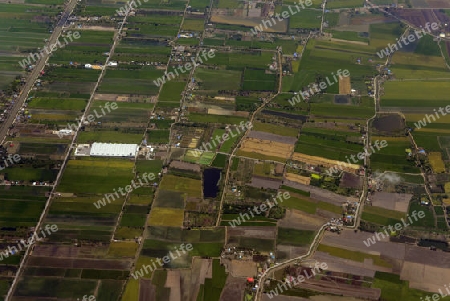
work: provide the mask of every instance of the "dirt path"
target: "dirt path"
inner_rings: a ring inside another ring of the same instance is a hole
[[[221,218],[221,214],[225,197],[226,191],[226,186],[228,182],[230,176],[230,172],[232,164],[232,161],[235,156],[236,151],[238,150],[241,144],[251,130],[250,126],[242,136],[240,140],[235,147],[232,152],[229,159],[225,177],[224,182],[224,188],[222,194],[218,211],[218,216],[216,226],[220,226]],[[264,101],[262,105],[258,109],[254,111],[251,117],[250,121],[252,124],[256,116],[260,111],[264,109],[267,104],[275,98],[281,93],[282,85],[282,65],[281,52],[278,48],[277,55],[278,59],[279,75],[279,80],[278,89],[277,93],[273,95],[270,99]]]

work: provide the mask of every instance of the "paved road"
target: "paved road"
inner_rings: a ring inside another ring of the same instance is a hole
[[[39,74],[44,67],[50,55],[44,51],[42,56],[36,64],[34,69],[29,75],[20,95],[16,101],[14,107],[11,111],[9,116],[0,129],[0,138],[3,144],[5,140],[10,126],[14,124],[17,115],[24,102],[27,98]],[[63,26],[77,4],[77,0],[71,0],[67,4],[61,18],[48,41],[49,45],[56,43],[63,30]],[[5,300],[10,300],[15,289],[20,275],[25,265],[26,259],[33,247],[31,244],[27,249],[19,267],[13,282],[9,290]],[[42,213],[36,229],[39,229],[46,211],[50,203],[48,200]],[[53,187],[53,191],[56,186],[56,181]]]
[[[20,95],[15,101],[14,107],[11,110],[7,119],[3,123],[0,128],[0,141],[4,142],[8,133],[10,126],[14,124],[17,115],[20,109],[21,109],[41,71],[44,67],[47,62],[50,55],[43,51],[42,56],[36,63],[35,67],[29,75],[28,75],[26,83],[21,91]],[[63,30],[63,26],[71,14],[77,3],[77,0],[70,0],[65,9],[60,20],[57,25],[53,30],[52,34],[48,40],[48,46],[56,43]]]

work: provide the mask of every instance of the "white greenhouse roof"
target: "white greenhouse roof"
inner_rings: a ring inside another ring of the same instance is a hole
[[[90,152],[90,156],[97,156],[120,157],[134,157],[138,150],[139,146],[136,144],[123,144],[103,143],[93,143]]]

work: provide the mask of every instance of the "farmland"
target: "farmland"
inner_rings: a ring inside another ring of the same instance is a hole
[[[145,1],[128,11],[127,4],[113,1],[76,1],[74,10],[60,15],[72,1],[48,0],[27,0],[23,3],[0,3],[0,85],[4,119],[13,104],[26,93],[25,104],[14,118],[0,149],[1,157],[18,154],[21,159],[9,166],[0,166],[0,252],[53,223],[59,230],[29,247],[32,252],[20,251],[1,261],[0,299],[4,299],[16,276],[9,300],[62,299],[79,300],[90,294],[98,300],[132,301],[155,300],[261,300],[260,294],[291,273],[309,270],[315,260],[329,262],[329,272],[311,281],[334,281],[363,298],[367,289],[382,288],[381,297],[390,299],[389,290],[401,288],[401,293],[391,294],[400,300],[422,295],[410,273],[400,270],[421,258],[424,271],[434,264],[449,268],[445,261],[437,262],[442,253],[407,242],[447,236],[449,143],[448,115],[423,123],[427,115],[446,105],[448,73],[445,38],[439,41],[428,36],[382,59],[377,53],[420,20],[448,21],[438,9],[423,11],[393,7],[377,9],[360,0],[313,2],[311,6],[292,13],[293,0],[282,3],[221,0],[197,0]],[[80,38],[52,52],[42,70],[33,71],[33,66],[20,67],[17,61],[44,46],[49,35],[64,25],[60,41],[71,31],[79,31]],[[359,249],[362,239],[423,209],[426,217],[366,252]],[[109,152],[90,153],[93,143],[135,144],[136,153],[116,156]],[[322,294],[324,298],[333,298],[323,285],[287,292],[293,298]],[[402,247],[410,259],[396,262],[377,249],[386,247],[393,254]],[[386,140],[387,146],[365,154],[377,142]],[[412,22],[408,25],[389,16],[390,11]],[[20,90],[34,73],[30,91]],[[274,23],[260,32],[253,26]],[[428,279],[430,294],[437,284]]]

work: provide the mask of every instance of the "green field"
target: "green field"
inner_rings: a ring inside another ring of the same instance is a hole
[[[71,160],[68,164],[59,186],[58,187],[58,191],[63,192],[71,192],[75,193],[79,192],[86,193],[113,193],[113,189],[126,186],[130,184],[132,177],[133,162],[125,160],[108,159],[103,158],[100,160]],[[89,177],[89,181],[84,180],[85,175]],[[109,180],[105,182],[105,176]]]
[[[422,108],[429,107],[435,108],[444,107],[448,104],[447,96],[450,92],[450,86],[448,81],[429,81],[424,80],[420,81],[414,81],[394,82],[390,81],[385,83],[384,86],[385,95],[381,98],[381,106],[386,107],[403,107],[407,108],[412,107],[418,107]]]
[[[187,178],[171,175],[166,175],[161,182],[160,187],[162,189],[172,190],[180,192],[185,193],[190,197],[202,197],[201,181],[193,179]]]
[[[199,82],[201,89],[208,90],[240,90],[241,72],[237,71],[229,70],[213,70],[201,68],[197,68],[195,74],[196,81]]]
[[[389,268],[393,266],[386,261],[381,259],[379,255],[372,255],[357,251],[349,251],[351,250],[336,247],[320,244],[317,249],[319,251],[328,253],[329,255],[338,257],[355,261],[360,262],[364,262],[365,259],[372,259],[374,264],[379,266]]]
[[[395,225],[397,223],[401,223],[401,219],[406,217],[404,213],[373,206],[365,206],[362,215],[362,219],[373,223],[385,226],[391,225]]]
[[[326,93],[339,94],[338,79],[334,80],[333,75],[339,70],[347,69],[350,74],[352,88],[360,89],[364,91],[366,88],[364,82],[365,76],[373,76],[376,72],[375,65],[378,60],[374,55],[374,48],[370,46],[354,45],[342,42],[334,42],[310,39],[304,51],[300,62],[299,71],[289,76],[283,77],[283,91],[287,92],[292,91],[298,91],[305,87],[312,82],[326,82],[327,76],[330,82],[325,89]],[[358,64],[357,58],[362,61]]]
[[[33,109],[31,108],[40,109],[48,109],[69,110],[73,110],[80,111],[84,109],[88,101],[84,99],[76,99],[72,98],[68,99],[50,98],[35,98],[29,103],[28,108]]]
[[[410,288],[408,281],[401,280],[399,275],[383,272],[377,271],[375,275],[374,281],[372,287],[381,289],[381,298],[384,300],[389,301],[406,300],[404,301],[426,300],[425,298],[430,299],[433,294],[429,292],[421,291],[416,289]],[[435,300],[441,300],[446,301],[450,300],[450,297],[446,297],[442,298],[439,294],[435,294],[439,297]]]
[[[313,240],[315,236],[315,232],[314,231],[304,230],[299,230],[287,228],[283,228],[279,227],[278,230],[277,244],[289,245],[296,246],[307,246],[312,243]]]

